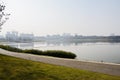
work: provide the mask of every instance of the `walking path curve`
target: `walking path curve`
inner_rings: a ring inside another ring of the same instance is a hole
[[[97,72],[103,73],[107,74],[120,76],[120,64],[108,63],[93,62],[79,61],[72,59],[57,58],[45,56],[41,56],[29,54],[22,53],[12,52],[1,49],[0,50],[0,54],[2,54],[16,57],[30,60],[42,62],[52,64],[64,66],[75,68],[86,70]]]

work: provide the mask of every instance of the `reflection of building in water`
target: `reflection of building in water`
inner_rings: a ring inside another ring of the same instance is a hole
[[[34,47],[34,43],[30,42],[31,43],[18,43],[14,42],[16,43],[12,42],[14,43],[6,43],[3,45],[8,45],[14,47],[22,49],[33,49]]]
[[[19,45],[17,44],[9,44],[9,46],[17,48],[19,48]]]
[[[20,41],[33,41],[34,39],[34,35],[32,34],[22,34],[24,33],[20,34]]]
[[[34,47],[34,43],[19,43],[19,48],[24,49],[33,49]]]

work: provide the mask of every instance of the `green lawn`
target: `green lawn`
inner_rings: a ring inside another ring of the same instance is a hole
[[[115,76],[107,75],[99,73],[92,72],[88,71],[82,70],[71,68],[60,66],[59,66],[48,64],[37,62],[21,59],[7,56],[1,55],[0,56],[0,80],[120,80],[120,76]]]

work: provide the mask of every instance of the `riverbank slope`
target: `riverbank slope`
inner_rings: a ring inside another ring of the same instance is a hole
[[[2,54],[12,56],[21,58],[30,60],[42,62],[52,64],[64,66],[76,68],[86,70],[97,72],[103,73],[107,74],[120,76],[120,64],[115,64],[103,63],[91,62],[79,61],[71,59],[57,58],[49,57],[45,56],[41,56],[29,54],[22,53],[12,52],[1,49],[0,50],[0,54]]]

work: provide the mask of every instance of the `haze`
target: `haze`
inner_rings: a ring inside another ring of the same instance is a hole
[[[33,33],[36,35],[58,34],[68,33],[75,34],[75,33],[83,35],[108,35],[113,34],[120,35],[120,0],[4,0],[4,4],[6,5],[6,12],[10,13],[11,14],[10,18],[3,26],[2,33],[4,33],[8,31],[17,31],[23,33]]]

